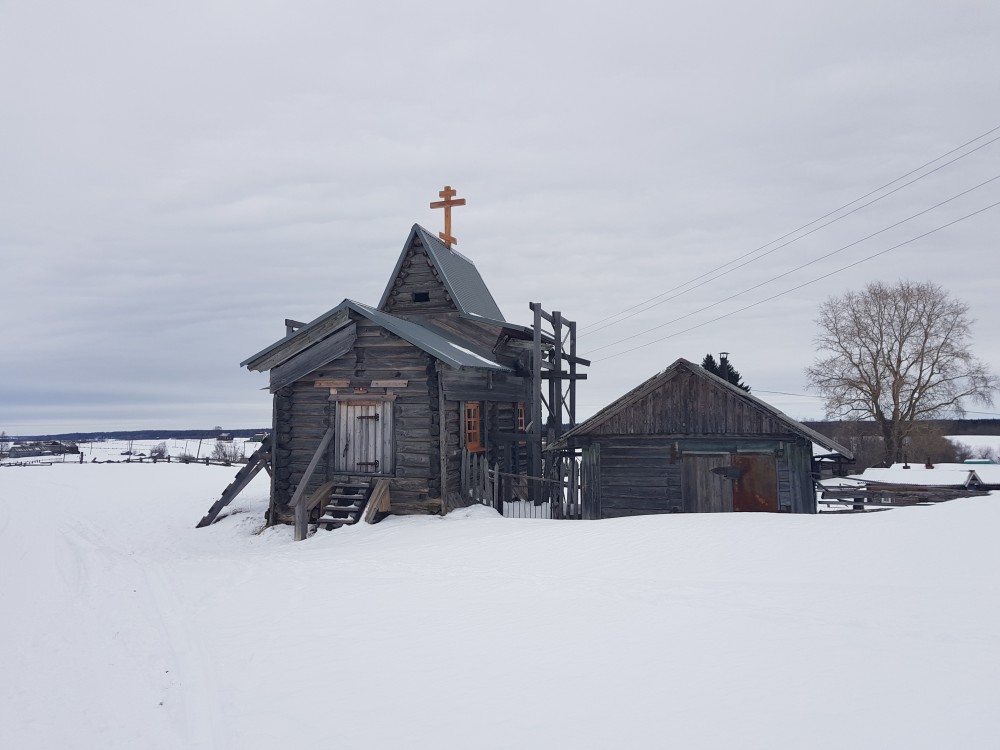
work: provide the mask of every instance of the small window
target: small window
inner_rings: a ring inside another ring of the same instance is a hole
[[[412,295],[412,301],[416,303],[423,302],[430,302],[430,292],[414,292]]]
[[[519,402],[517,405],[516,418],[517,430],[520,432],[524,432],[526,427],[526,406],[524,402]]]
[[[480,402],[466,402],[465,409],[465,448],[471,452],[480,452],[484,451],[482,436],[481,406]]]

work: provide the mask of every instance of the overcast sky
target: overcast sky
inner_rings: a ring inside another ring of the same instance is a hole
[[[255,427],[271,423],[266,377],[239,369],[239,362],[283,335],[284,317],[309,321],[347,297],[376,304],[413,222],[438,232],[443,218],[427,206],[446,183],[469,202],[454,215],[458,249],[474,260],[509,321],[529,323],[529,300],[588,326],[712,271],[846,204],[1000,125],[1000,2],[508,2],[502,3],[90,2],[0,3],[0,353],[0,428],[14,434],[100,429]],[[1000,179],[781,279],[750,288],[857,241],[1000,174],[1000,142],[970,151],[1000,135],[998,130],[931,166],[969,154],[890,196],[744,267],[579,339],[580,353],[596,360],[578,396],[585,417],[677,359],[726,351],[756,393],[797,419],[823,416],[819,399],[770,393],[806,394],[804,368],[814,359],[814,320],[820,301],[871,280],[934,280],[970,305],[978,354],[1000,371],[999,207],[723,320],[705,322],[790,289],[1000,201]]]

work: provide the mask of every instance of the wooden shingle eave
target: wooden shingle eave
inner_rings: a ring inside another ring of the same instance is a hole
[[[265,372],[285,362],[314,344],[331,335],[350,323],[348,311],[349,307],[349,300],[345,300],[338,305],[297,330],[288,334],[240,363],[240,367],[245,367],[252,371]]]

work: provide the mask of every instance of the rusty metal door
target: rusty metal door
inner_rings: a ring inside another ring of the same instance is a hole
[[[776,463],[773,454],[738,454],[732,456],[732,466],[739,470],[732,489],[733,510],[737,512],[775,512],[779,511]]]
[[[336,471],[351,474],[383,474],[392,472],[392,403],[385,401],[360,402],[337,402],[337,426]]]
[[[733,481],[728,477],[730,466],[730,458],[728,454],[702,454],[684,453],[682,459],[682,476],[683,508],[685,512],[728,512],[733,510]]]

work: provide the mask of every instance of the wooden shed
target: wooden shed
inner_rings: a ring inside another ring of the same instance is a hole
[[[516,472],[533,472],[526,464],[534,434],[536,475],[541,473],[541,430],[538,422],[527,430],[542,382],[538,328],[507,323],[474,263],[420,226],[413,225],[377,307],[347,299],[306,325],[287,320],[288,335],[240,363],[253,371],[269,372],[273,404],[273,430],[268,463],[272,476],[269,522],[290,522],[306,505],[313,521],[333,527],[358,520],[355,511],[366,502],[378,479],[388,488],[386,510],[398,514],[440,513],[472,501],[461,489],[469,455],[481,457],[481,466],[498,464]]]
[[[812,443],[816,443],[828,450],[852,459],[848,449],[792,419],[756,397],[682,358],[563,435],[550,449],[581,453],[583,517],[592,519],[675,512],[710,512],[755,511],[815,513],[817,506],[812,474]]]

